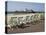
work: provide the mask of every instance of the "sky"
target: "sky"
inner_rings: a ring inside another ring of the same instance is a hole
[[[8,1],[7,4],[7,11],[17,11],[15,10],[22,11],[26,9],[24,8],[26,8],[30,10],[33,9],[31,10],[38,11],[44,11],[45,9],[44,5],[45,7],[44,3],[39,3],[27,2],[19,2],[15,1],[17,2],[13,1]]]

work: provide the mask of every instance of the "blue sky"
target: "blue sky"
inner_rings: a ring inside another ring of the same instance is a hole
[[[25,8],[30,9],[28,10],[33,9],[35,11],[44,11],[45,10],[44,5],[44,3],[38,3],[26,2],[18,2],[12,1],[8,1],[7,6],[7,11],[13,11],[20,10],[18,11],[25,10]]]

